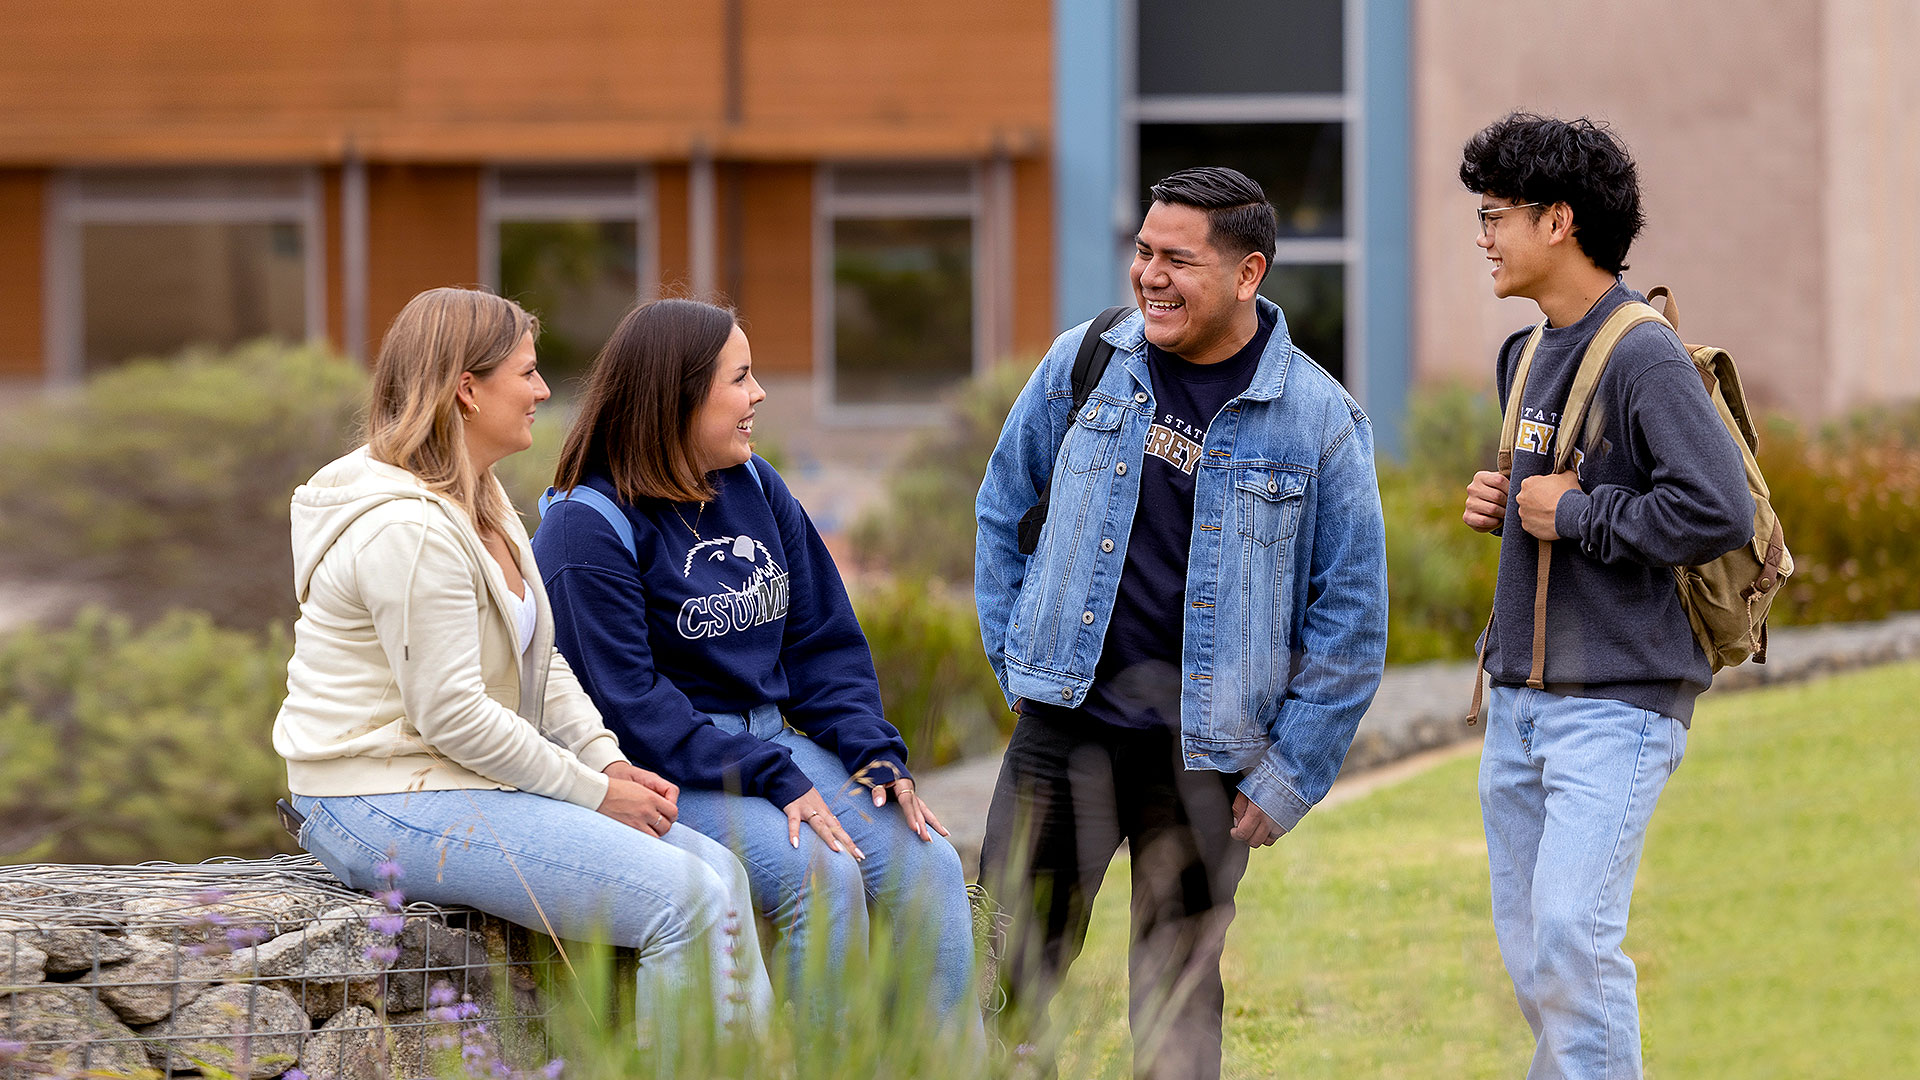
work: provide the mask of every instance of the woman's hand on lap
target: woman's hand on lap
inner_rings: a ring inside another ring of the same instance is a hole
[[[659,795],[670,803],[677,804],[678,787],[658,774],[623,761],[617,761],[608,765],[603,771],[610,778],[630,781],[645,787]]]
[[[891,789],[911,829],[924,841],[931,841],[929,827],[943,836],[950,836],[949,832],[939,821],[931,809],[918,795],[911,778],[902,777],[889,784],[876,784],[873,789],[873,801],[876,808],[885,806],[887,793]]]
[[[664,836],[678,816],[675,802],[641,783],[609,775],[608,791],[597,811],[603,814],[657,838]]]
[[[800,827],[804,823],[810,826],[832,850],[849,852],[858,860],[864,860],[865,856],[842,826],[838,819],[828,808],[817,788],[809,788],[807,792],[783,808],[788,819],[790,843],[797,848]]]

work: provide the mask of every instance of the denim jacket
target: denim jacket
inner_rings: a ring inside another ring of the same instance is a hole
[[[1245,773],[1238,788],[1282,828],[1291,829],[1330,788],[1383,671],[1387,618],[1384,530],[1368,419],[1332,378],[1293,346],[1277,306],[1257,300],[1276,325],[1248,389],[1223,407],[1206,434],[1196,479],[1182,646],[1181,746],[1187,768]],[[1022,698],[1077,708],[1088,692],[1108,629],[1138,499],[1142,457],[1155,407],[1142,318],[1134,311],[1103,335],[1116,352],[1087,402],[1072,416],[1071,366],[1086,323],[1058,338],[1012,407],[977,499],[976,600],[984,645],[1010,706]],[[1052,478],[1051,511],[1033,556],[1018,552],[1017,522]]]

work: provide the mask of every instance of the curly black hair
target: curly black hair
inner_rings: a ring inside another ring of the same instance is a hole
[[[1599,268],[1617,274],[1625,270],[1627,250],[1644,225],[1636,165],[1623,143],[1604,125],[1583,117],[1570,121],[1516,111],[1479,131],[1466,143],[1458,176],[1470,192],[1526,203],[1568,203],[1573,213],[1574,237],[1581,251]]]

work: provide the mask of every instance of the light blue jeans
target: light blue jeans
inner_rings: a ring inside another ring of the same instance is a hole
[[[710,790],[682,790],[679,821],[728,844],[744,862],[757,910],[774,927],[774,965],[787,973],[789,986],[798,986],[809,956],[825,948],[829,972],[838,970],[841,957],[864,963],[869,939],[868,903],[877,905],[890,919],[896,962],[921,965],[931,980],[929,1005],[942,1017],[956,1018],[955,1032],[971,1040],[985,1037],[973,982],[973,942],[971,912],[959,857],[949,841],[934,831],[927,842],[913,832],[892,798],[882,810],[872,806],[871,789],[853,780],[836,755],[785,724],[776,706],[766,705],[749,715],[713,714],[712,721],[729,732],[742,732],[785,746],[867,858],[862,862],[828,848],[811,827],[802,824],[798,849],[791,846],[785,811],[764,798]]]
[[[720,844],[679,823],[659,839],[593,811],[555,799],[518,791],[457,790],[320,798],[295,795],[292,802],[307,819],[298,837],[302,846],[349,886],[370,891],[386,887],[376,868],[390,858],[404,873],[395,884],[409,900],[469,906],[526,927],[541,928],[546,920],[566,938],[604,941],[636,950],[642,1009],[661,987],[690,986],[705,978],[714,991],[717,1018],[762,1028],[771,1011],[771,989],[752,922],[747,877],[738,860]]]
[[[1491,867],[1492,911],[1498,943],[1521,1009],[1537,1038],[1528,1080],[1639,1080],[1642,1069],[1635,966],[1622,950],[1635,874],[1654,805],[1686,750],[1687,730],[1678,720],[1615,700],[1554,695],[1540,690],[1494,686],[1478,782]]]

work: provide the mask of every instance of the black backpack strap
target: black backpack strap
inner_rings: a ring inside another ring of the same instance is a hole
[[[1086,401],[1104,373],[1114,350],[1113,346],[1104,340],[1103,334],[1134,309],[1132,305],[1121,305],[1108,308],[1092,321],[1080,344],[1072,372],[1072,381],[1074,413]]]
[[[1120,305],[1106,309],[1091,322],[1083,337],[1076,355],[1071,376],[1073,403],[1069,417],[1075,417],[1103,375],[1115,348],[1104,340],[1103,334],[1135,308],[1131,305]],[[1036,502],[1019,521],[1017,532],[1018,546],[1022,555],[1031,555],[1037,548],[1038,539],[1048,513],[1051,485],[1049,481]]]

